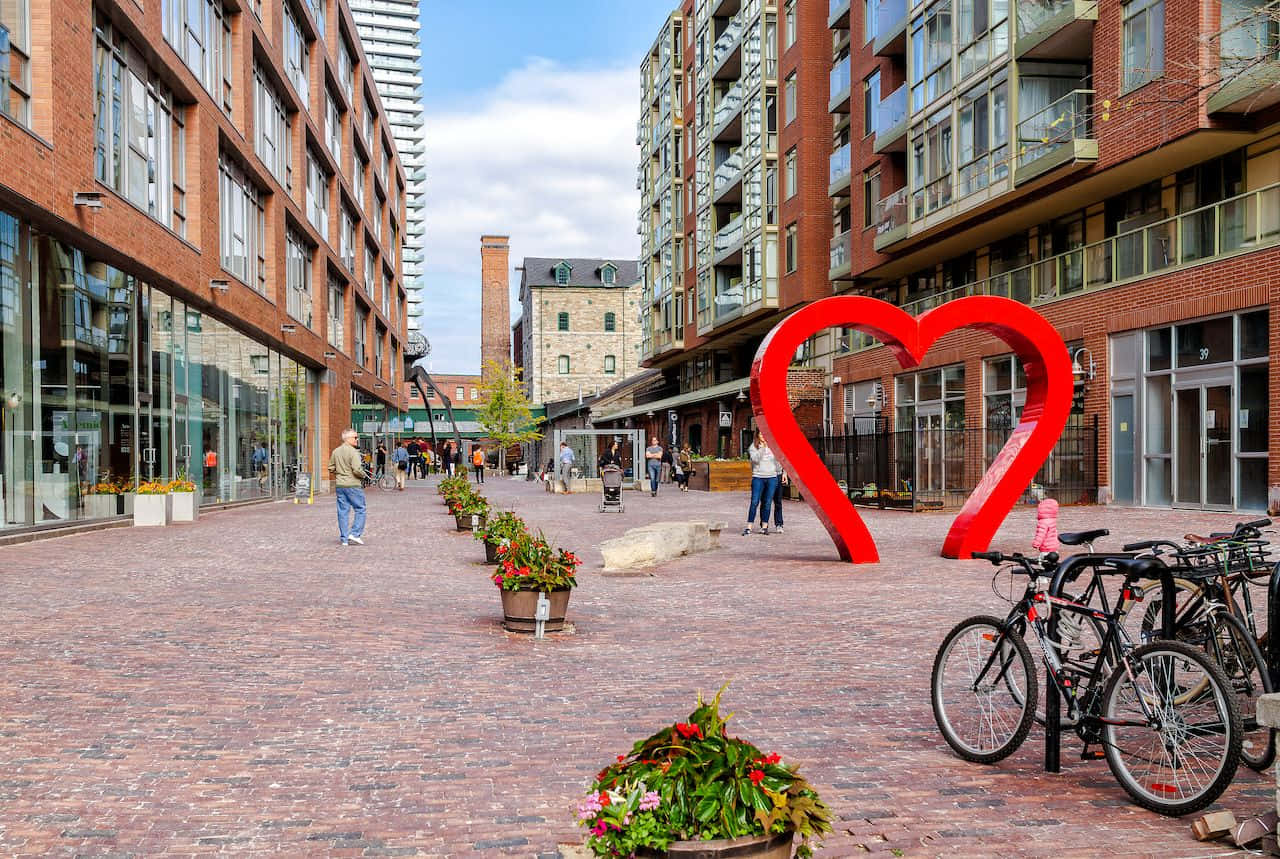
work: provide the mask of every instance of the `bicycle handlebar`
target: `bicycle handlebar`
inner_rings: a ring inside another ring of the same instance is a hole
[[[1150,550],[1164,547],[1179,551],[1183,548],[1177,544],[1167,540],[1159,539],[1154,539],[1129,543],[1122,546],[1122,551],[1127,552],[1136,552]]]

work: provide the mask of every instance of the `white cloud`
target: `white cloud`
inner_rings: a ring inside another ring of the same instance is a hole
[[[629,259],[638,256],[637,213],[635,125],[639,107],[639,72],[628,67],[570,69],[545,59],[531,59],[473,102],[426,116],[427,186],[426,253],[422,327],[432,345],[431,365],[436,372],[477,372],[479,367],[480,295],[480,235],[505,233],[511,237],[511,265],[518,265],[524,256],[595,256]],[[515,289],[520,279],[512,272],[512,312],[518,314]]]

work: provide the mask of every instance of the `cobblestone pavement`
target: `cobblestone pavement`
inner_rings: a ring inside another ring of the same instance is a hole
[[[803,765],[840,820],[822,855],[1220,855],[1225,851],[1191,841],[1188,820],[1165,819],[1131,806],[1103,763],[1065,760],[1061,775],[1044,774],[1040,730],[1011,759],[992,767],[964,763],[948,751],[934,726],[926,688],[934,651],[946,628],[972,613],[1003,608],[991,593],[989,564],[941,561],[937,554],[949,515],[866,512],[886,562],[858,568],[837,563],[829,540],[805,506],[788,503],[786,535],[740,537],[743,494],[628,493],[624,515],[596,513],[597,496],[552,497],[525,481],[490,480],[485,491],[588,559],[569,609],[575,632],[540,641],[500,630],[498,594],[487,579],[479,544],[456,532],[428,484],[371,496],[368,546],[339,548],[330,498],[311,507],[282,503],[216,513],[191,526],[114,530],[0,549],[0,855],[121,855],[277,852],[288,855],[555,855],[556,843],[580,838],[571,807],[594,771],[657,727],[688,715],[696,694],[732,681],[725,700],[740,734]],[[598,542],[639,524],[684,517],[727,521],[723,549],[629,578],[601,576]],[[1225,526],[1234,516],[1072,507],[1062,513],[1062,528],[1106,526],[1121,538]],[[1273,805],[1268,778],[1244,770],[1220,805],[1251,816]],[[1018,510],[1001,533],[994,548],[1024,548],[1033,530],[1031,510]]]

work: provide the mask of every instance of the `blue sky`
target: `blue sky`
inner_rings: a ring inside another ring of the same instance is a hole
[[[525,256],[594,256],[633,258],[638,254],[635,125],[639,109],[639,63],[677,0],[521,0],[443,4],[423,0],[422,38],[428,183],[425,288],[421,325],[432,345],[430,368],[439,373],[479,372],[479,235],[488,232],[511,235],[513,267]],[[512,314],[518,313],[514,288],[518,283],[513,271]]]

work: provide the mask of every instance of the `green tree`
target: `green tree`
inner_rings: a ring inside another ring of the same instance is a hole
[[[507,361],[499,362],[491,360],[484,363],[481,389],[482,405],[476,410],[476,420],[491,439],[499,445],[499,471],[505,471],[505,454],[507,446],[540,440],[544,435],[537,429],[541,419],[535,420],[521,381],[522,371]]]

